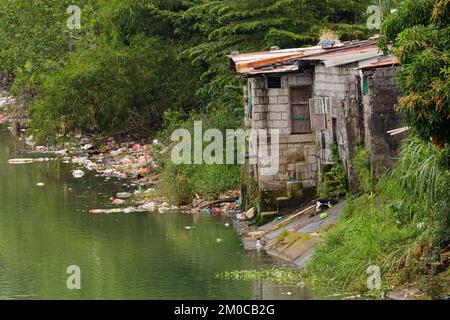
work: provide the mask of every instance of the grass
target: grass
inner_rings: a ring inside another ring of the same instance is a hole
[[[272,269],[249,270],[245,270],[225,272],[217,274],[215,279],[226,280],[256,281],[258,280],[265,281],[270,281],[283,284],[303,285],[304,278],[301,272],[296,271],[290,268],[270,268]]]
[[[450,179],[446,151],[440,151],[430,144],[413,139],[404,145],[400,158],[392,169],[382,177],[374,187],[373,192],[368,192],[356,198],[350,198],[342,219],[325,236],[323,241],[316,249],[306,269],[307,278],[318,286],[362,292],[366,291],[367,269],[370,265],[378,265],[382,272],[382,287],[386,289],[412,282],[429,274],[428,263],[437,259],[437,252],[448,244],[450,239],[450,226],[447,206],[450,195],[449,189]],[[368,188],[371,182],[366,183]]]
[[[179,204],[184,204],[189,203],[198,196],[208,199],[212,199],[218,196],[220,193],[239,188],[241,178],[240,174],[241,166],[236,164],[214,164],[210,165],[204,164],[174,164],[170,159],[170,152],[168,152],[167,158],[161,159],[162,171],[161,181],[158,191],[170,201]],[[222,132],[228,129],[235,129],[240,127],[241,123],[241,115],[231,110],[212,110],[211,112],[202,114],[198,113],[183,114],[179,112],[171,112],[165,114],[165,129],[159,136],[161,140],[166,143],[170,141],[170,137],[173,131],[177,129],[184,129],[189,130],[193,139],[193,125],[195,121],[202,121],[203,132],[211,128],[220,130]]]
[[[347,196],[347,204],[342,217],[333,228],[329,228],[322,241],[315,250],[311,259],[304,270],[279,269],[248,270],[227,272],[218,274],[217,278],[225,280],[266,280],[290,284],[301,284],[307,282],[318,290],[330,290],[334,292],[355,292],[367,294],[368,266],[375,265],[380,266],[382,283],[380,291],[384,292],[398,286],[413,284],[431,297],[439,298],[450,291],[449,284],[450,268],[438,275],[431,274],[429,263],[439,259],[439,252],[450,244],[450,218],[448,214],[448,205],[450,194],[449,149],[439,150],[432,145],[412,138],[403,146],[401,155],[393,168],[384,174],[376,184],[370,174],[370,156],[360,150],[357,154],[357,166],[361,178],[366,178],[362,183],[363,194],[358,196]],[[283,231],[279,236],[278,241],[285,241],[292,235],[287,231]]]

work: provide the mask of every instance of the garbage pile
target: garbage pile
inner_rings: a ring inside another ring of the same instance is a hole
[[[12,123],[20,124],[22,123],[26,123],[26,111],[23,104],[19,103],[17,100],[10,96],[0,93],[0,125]]]
[[[18,154],[45,154],[52,155],[56,157],[36,158],[30,159],[24,158],[8,160],[10,164],[28,164],[59,159],[64,163],[73,165],[72,175],[74,179],[81,179],[89,172],[93,172],[94,176],[101,177],[106,181],[113,179],[125,180],[128,192],[121,192],[110,198],[111,204],[105,209],[96,209],[90,210],[90,214],[143,213],[163,213],[174,210],[190,213],[223,214],[236,214],[240,212],[239,191],[231,191],[226,194],[221,194],[216,201],[207,201],[198,196],[191,205],[180,207],[174,206],[166,202],[165,198],[157,198],[154,187],[159,183],[161,169],[157,160],[164,156],[169,151],[168,147],[161,144],[156,140],[152,142],[141,140],[137,141],[128,136],[122,138],[119,143],[114,137],[99,137],[79,134],[68,138],[70,142],[66,142],[60,145],[37,145],[32,135],[18,138],[28,146],[23,150],[18,150]],[[16,101],[10,97],[0,97],[0,124],[6,122],[11,114],[7,109],[8,106],[16,105]],[[21,131],[26,133],[26,128]],[[3,115],[2,110],[6,111]]]
[[[63,149],[61,146],[47,147],[39,147],[41,152],[48,153],[61,154],[63,162],[75,164],[76,169],[73,173],[75,178],[80,178],[84,176],[85,171],[93,171],[106,180],[113,178],[122,179],[130,179],[134,185],[145,187],[155,185],[159,180],[159,165],[153,160],[152,152],[164,152],[164,148],[156,150],[160,146],[155,144],[142,144],[135,142],[116,143],[114,139],[110,138],[104,142],[97,142],[89,137],[84,137],[78,136],[77,138],[82,142],[78,145],[66,143]]]
[[[13,98],[9,96],[2,96],[4,97],[0,97],[0,107],[6,107],[11,106],[16,104],[16,100]]]
[[[202,212],[209,214],[235,214],[240,212],[240,191],[235,190],[227,193],[220,194],[217,200],[211,201],[207,201],[197,196],[190,207],[190,211],[193,213],[197,213]]]
[[[15,104],[15,100],[11,97],[7,96],[5,97],[1,97],[0,95],[0,125],[5,124],[9,119],[8,114],[5,112],[7,111],[6,109]]]

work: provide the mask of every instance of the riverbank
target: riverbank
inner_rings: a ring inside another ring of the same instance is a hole
[[[340,233],[342,226],[361,231],[379,224],[379,220],[367,221],[361,212],[361,220],[348,220],[349,214],[345,215],[343,222],[337,223],[338,227],[327,232],[329,228],[337,222],[342,213],[344,204],[340,204],[331,210],[324,216],[312,216],[315,211],[315,203],[310,203],[285,217],[278,217],[268,224],[258,227],[251,215],[247,216],[240,210],[239,191],[232,191],[220,194],[216,199],[203,199],[197,195],[191,204],[175,205],[169,203],[157,189],[160,182],[162,165],[167,161],[170,148],[155,140],[136,139],[123,133],[115,136],[76,135],[66,138],[66,142],[49,146],[40,146],[35,143],[32,136],[27,134],[26,130],[21,130],[20,135],[27,146],[23,150],[19,150],[19,154],[29,157],[44,155],[58,157],[63,163],[73,165],[72,174],[75,179],[80,179],[90,172],[96,177],[105,181],[115,180],[123,183],[121,189],[110,195],[108,204],[100,208],[89,208],[90,215],[102,215],[142,213],[164,213],[170,211],[181,211],[188,214],[198,214],[202,213],[213,216],[224,215],[231,218],[246,249],[263,250],[273,257],[294,267],[293,272],[300,267],[314,268],[307,279],[328,278],[327,273],[341,271],[343,277],[352,272],[357,287],[342,287],[336,291],[366,292],[365,281],[367,275],[364,268],[375,258],[366,256],[372,252],[364,246],[361,246],[362,255],[361,266],[351,270],[344,268],[337,270],[329,268],[339,264],[340,260],[350,259],[349,254],[357,249],[360,242],[369,239],[364,237],[345,243],[346,236]],[[343,249],[336,257],[336,245],[329,247],[335,233],[339,234],[339,242],[345,244]],[[383,289],[388,292],[394,287],[403,285],[406,281],[392,282],[390,278]],[[391,230],[392,224],[399,217],[389,216],[389,229],[375,231],[382,241],[387,240],[382,237],[384,230]],[[390,207],[394,201],[402,201],[402,196],[394,199],[389,198],[382,200]],[[368,208],[373,208],[373,204],[362,202],[360,206],[362,211]],[[388,277],[400,275],[402,273],[389,271]],[[406,237],[418,236],[408,231]],[[341,279],[339,285],[345,284],[345,279]],[[313,254],[318,244],[318,253]],[[398,297],[402,294],[393,294],[392,297]],[[171,183],[176,184],[178,180],[174,179]],[[401,235],[401,230],[393,230]],[[377,254],[386,252],[380,249]],[[307,263],[312,257],[312,264]],[[440,264],[447,264],[447,259]],[[357,265],[352,262],[347,265]],[[403,238],[393,237],[397,240]]]
[[[4,126],[0,131],[0,276],[0,299],[101,299],[135,299],[139,300],[156,299],[168,300],[251,299],[312,299],[316,297],[306,288],[296,288],[267,281],[225,281],[214,278],[217,273],[237,269],[248,270],[274,267],[274,262],[268,255],[243,249],[229,219],[221,215],[203,213],[189,214],[175,211],[162,214],[154,213],[101,215],[89,214],[90,208],[101,208],[110,206],[110,196],[124,190],[124,180],[113,179],[107,180],[88,170],[83,178],[76,178],[72,176],[73,165],[61,161],[37,162],[20,165],[10,165],[7,160],[25,156],[16,152],[28,147],[11,134]],[[82,290],[68,290],[66,286],[67,275],[66,271],[69,265],[78,265],[81,269]],[[45,185],[37,186],[38,181]]]
[[[60,144],[50,145],[39,145],[33,140],[33,136],[28,134],[25,128],[17,132],[13,126],[15,117],[11,107],[15,103],[14,99],[7,97],[8,107],[3,109],[2,118],[4,124],[8,124],[11,131],[26,143],[26,148],[18,151],[23,157],[48,156],[56,157],[64,163],[73,165],[73,174],[75,178],[81,178],[88,172],[94,172],[95,176],[102,178],[106,181],[116,179],[123,182],[123,191],[111,196],[111,206],[104,208],[94,208],[90,209],[90,214],[105,214],[155,212],[163,213],[172,210],[180,210],[187,213],[197,213],[202,212],[213,214],[235,215],[240,212],[239,207],[239,191],[223,192],[217,199],[207,200],[197,196],[191,204],[179,205],[169,203],[157,187],[160,182],[163,163],[168,157],[169,147],[162,144],[157,140],[140,139],[124,134],[119,134],[114,136],[76,135],[64,138]],[[26,163],[26,159],[11,159],[15,164]]]
[[[379,285],[373,287],[386,292],[400,290],[419,293],[437,299],[448,297],[450,290],[450,243],[450,219],[448,207],[450,186],[450,173],[447,166],[448,154],[432,145],[411,137],[404,144],[400,155],[392,168],[380,177],[376,183],[367,183],[364,191],[361,195],[348,197],[348,203],[340,220],[325,235],[323,240],[315,250],[306,268],[310,280],[318,286],[339,288],[359,292],[368,290],[368,275],[379,269]],[[369,170],[359,178],[374,181]],[[401,293],[392,296],[406,296]]]

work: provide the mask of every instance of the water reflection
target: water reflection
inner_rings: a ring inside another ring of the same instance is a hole
[[[110,205],[109,197],[122,189],[122,183],[117,181],[105,181],[90,174],[81,179],[74,179],[70,173],[71,168],[58,161],[13,166],[7,163],[7,159],[22,157],[15,152],[23,146],[5,130],[0,130],[0,299],[306,299],[312,295],[305,289],[275,285],[265,282],[225,281],[213,279],[216,273],[225,271],[262,268],[272,265],[272,260],[264,254],[244,251],[234,230],[226,227],[224,218],[204,215],[194,216],[174,213],[161,215],[91,215],[86,213],[91,209]],[[66,268],[71,265],[78,265],[81,269],[82,289],[71,291],[66,288]],[[186,230],[184,226],[195,226],[195,229]],[[44,183],[44,187],[38,187],[36,183]],[[216,238],[224,239],[218,244]]]

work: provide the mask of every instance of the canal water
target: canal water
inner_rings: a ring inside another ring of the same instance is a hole
[[[279,285],[263,281],[226,281],[213,278],[217,273],[227,271],[264,268],[273,266],[274,262],[264,253],[244,251],[234,229],[225,227],[226,218],[203,215],[188,215],[179,213],[153,214],[92,215],[87,212],[91,209],[104,207],[110,204],[110,197],[124,188],[121,181],[106,181],[90,173],[81,179],[74,179],[71,174],[72,167],[56,161],[18,165],[8,165],[8,159],[25,157],[16,153],[25,147],[4,128],[0,127],[0,299],[311,299],[313,294],[307,289]],[[66,283],[68,277],[67,268],[72,265],[79,266],[81,271],[81,290],[68,290]],[[185,226],[192,226],[196,229],[186,230]],[[40,188],[36,183],[44,183]]]

